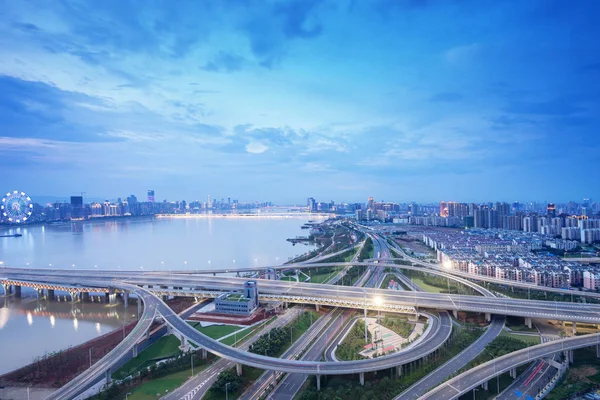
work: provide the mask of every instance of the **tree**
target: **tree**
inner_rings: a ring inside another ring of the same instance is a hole
[[[227,384],[229,383],[228,390],[232,392],[236,390],[241,386],[243,379],[237,375],[233,368],[221,373],[211,388],[211,390],[218,392],[225,393]]]

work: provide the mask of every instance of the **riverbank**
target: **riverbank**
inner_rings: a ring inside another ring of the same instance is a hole
[[[135,321],[77,346],[55,352],[39,357],[32,363],[0,376],[0,386],[15,387],[59,388],[87,369],[92,364],[98,361],[119,344],[123,338],[131,332],[137,323]],[[182,298],[175,298],[167,302],[174,312],[179,313],[190,307],[194,303],[192,299]],[[155,322],[150,329],[151,332],[161,324]],[[132,299],[130,304],[134,307],[136,302]]]

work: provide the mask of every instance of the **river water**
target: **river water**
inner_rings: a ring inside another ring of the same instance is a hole
[[[309,218],[278,218],[268,217],[214,218],[181,218],[139,219],[79,222],[56,225],[32,226],[0,230],[0,234],[21,233],[22,237],[0,237],[0,262],[9,267],[53,268],[117,270],[122,269],[146,270],[207,269],[280,264],[311,249],[303,245],[294,246],[284,239],[309,234],[300,228]],[[133,307],[125,310],[122,305],[110,306],[98,301],[72,304],[63,297],[58,301],[38,300],[34,292],[23,287],[22,299],[5,297],[0,287],[0,374],[24,366],[43,354],[77,345],[122,326],[137,310]]]

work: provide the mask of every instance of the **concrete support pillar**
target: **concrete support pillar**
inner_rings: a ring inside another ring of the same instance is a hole
[[[4,284],[2,284],[3,291],[5,296],[9,295],[10,293],[10,285]]]
[[[39,289],[36,289],[37,297],[39,299],[43,298],[44,296],[44,291],[45,290],[37,288]]]
[[[16,298],[21,298],[21,286],[19,285],[14,285],[14,293]]]
[[[201,357],[203,360],[207,359],[207,354],[208,354],[206,349],[202,348],[201,351]]]
[[[125,291],[123,294],[124,307],[126,308],[128,307],[129,297],[129,292]]]
[[[165,302],[168,300],[168,296],[164,295],[162,296],[161,297],[162,301]]]
[[[320,307],[319,304],[316,304],[315,306],[316,312],[319,312],[320,311]]]
[[[482,383],[482,388],[487,391],[488,391],[488,381],[486,381]]]
[[[77,292],[73,291],[71,292],[69,292],[71,298],[71,302],[73,303],[77,301]]]
[[[139,321],[140,315],[141,317],[142,308],[141,310],[142,303],[140,299],[138,297],[137,302],[137,317]]]
[[[491,320],[491,313],[485,313],[485,320],[486,322],[490,322]]]
[[[148,340],[149,340],[150,336],[150,332],[148,329],[145,334],[145,339]]]
[[[458,319],[458,311],[456,310],[451,311],[453,312],[453,315],[455,319]]]
[[[599,358],[600,358],[600,345],[597,345],[596,348],[596,357]]]
[[[138,345],[136,345],[138,344],[134,345],[133,350],[133,358],[136,358],[138,355]]]
[[[518,378],[517,377],[517,372],[516,368],[512,368],[510,371],[510,377],[514,379]]]
[[[105,296],[106,303],[110,303],[110,294],[111,293],[107,292],[106,291]]]
[[[359,375],[360,384],[363,386],[364,386],[364,372],[361,372]]]
[[[576,322],[573,322],[572,325],[572,334],[575,335],[576,335],[577,331],[577,329]]]
[[[525,320],[525,325],[530,329],[532,329],[532,319],[530,317],[526,317]]]
[[[402,365],[397,365],[395,369],[396,369],[396,374],[398,377],[402,376]]]
[[[238,363],[236,363],[236,372],[238,376],[242,376],[242,364]]]
[[[47,296],[48,300],[54,300],[55,295],[55,291],[52,289],[47,289]]]
[[[107,385],[111,383],[112,380],[111,375],[111,370],[109,369],[105,371],[105,377],[106,383]]]
[[[571,365],[574,361],[574,352],[575,351],[571,350],[569,351],[568,352],[569,362]]]
[[[321,381],[320,377],[321,377],[320,375],[316,375],[317,389],[317,391],[320,391],[321,389]]]
[[[81,296],[82,301],[88,302],[90,298],[90,296],[89,292],[81,292],[80,296]]]

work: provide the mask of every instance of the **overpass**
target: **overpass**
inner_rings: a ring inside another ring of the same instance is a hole
[[[457,398],[498,375],[512,370],[521,365],[529,363],[537,359],[547,357],[559,352],[569,352],[579,348],[596,346],[597,356],[600,343],[600,333],[574,337],[566,339],[552,341],[513,352],[488,362],[472,368],[442,384],[430,391],[420,398],[420,400],[445,400]]]
[[[259,280],[261,299],[286,302],[335,306],[396,312],[411,312],[411,308],[419,308],[464,311],[514,316],[600,324],[600,305],[590,304],[500,298],[438,293],[392,291],[380,289],[360,288],[335,285]],[[139,286],[146,286],[157,295],[163,295],[197,297],[215,297],[223,291],[242,290],[245,279],[232,277],[188,276],[165,274],[138,275],[130,277],[110,277],[104,273],[64,270],[40,270],[21,273],[16,268],[9,272],[7,268],[2,274],[5,278],[2,283],[23,286],[46,284],[56,287],[64,286],[64,290],[77,290],[80,281],[94,280],[101,283],[101,287],[111,287],[121,290],[115,283],[122,281]],[[320,266],[339,266],[347,263],[325,263]],[[358,265],[382,266],[375,263],[358,263]],[[70,278],[71,284],[65,284]],[[399,266],[392,264],[394,268]]]

